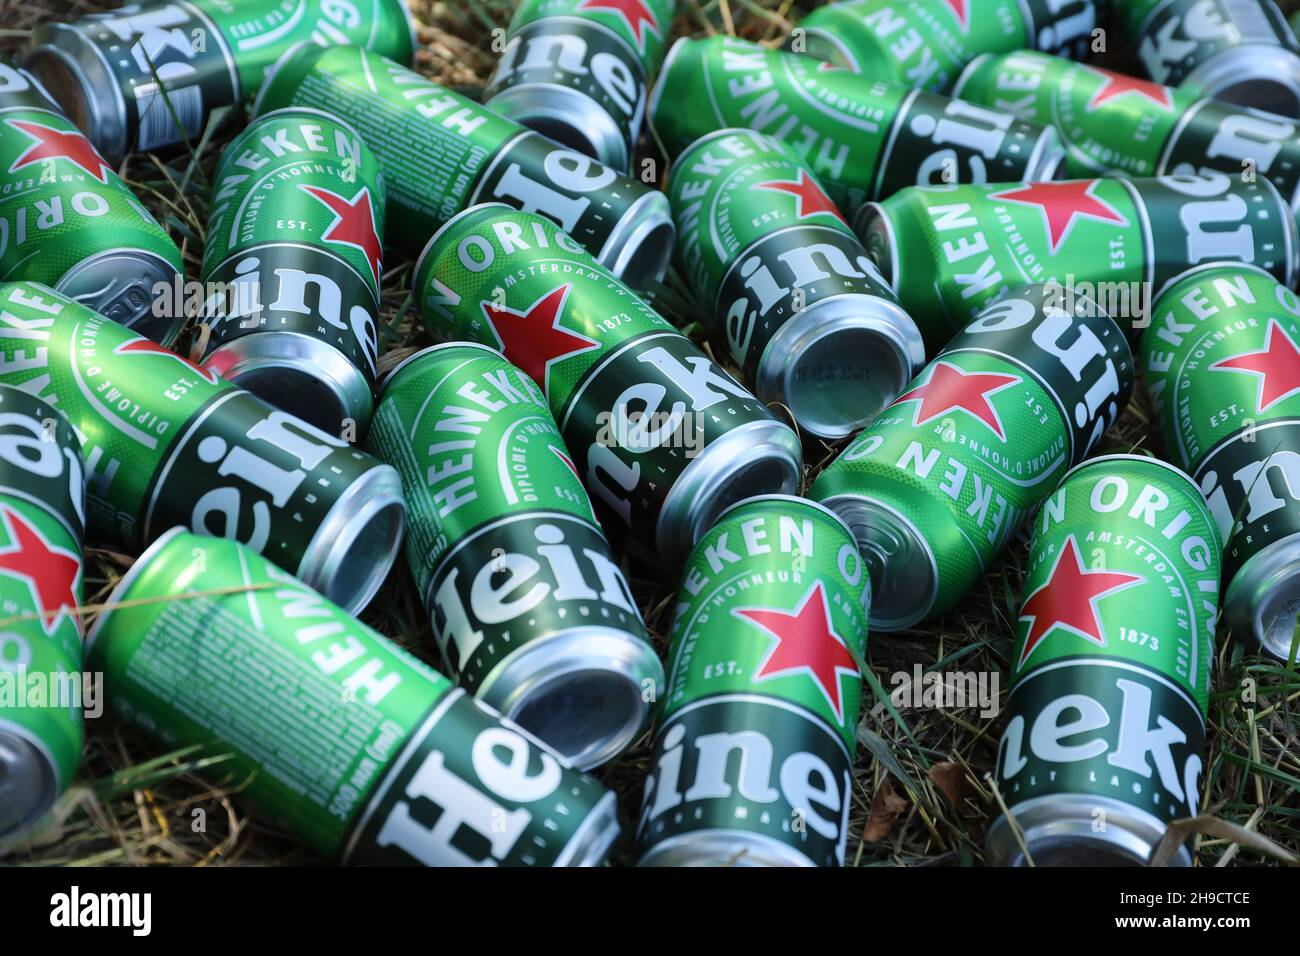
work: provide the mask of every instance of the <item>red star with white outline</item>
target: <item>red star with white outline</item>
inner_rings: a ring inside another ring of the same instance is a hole
[[[1126,227],[1129,223],[1118,211],[1092,194],[1099,180],[1078,180],[1074,181],[1033,183],[998,193],[991,194],[990,198],[1001,199],[1025,205],[1040,206],[1051,243],[1051,253],[1055,254],[1079,216],[1087,217],[1099,221],[1117,223]]]
[[[1166,110],[1173,110],[1173,103],[1169,88],[1159,84],[1091,66],[1083,67],[1102,77],[1105,81],[1104,85],[1096,92],[1086,106],[1086,111],[1090,112],[1102,105],[1119,97],[1131,94],[1141,96]]]
[[[795,181],[771,181],[755,184],[755,188],[786,193],[796,197],[796,218],[802,219],[826,212],[845,222],[844,217],[819,186],[804,170],[800,169]]]
[[[945,2],[952,11],[964,33],[969,30],[969,10],[967,4],[967,0],[945,0]]]
[[[1139,575],[1101,570],[1089,571],[1084,569],[1074,535],[1067,538],[1046,582],[1025,598],[1017,620],[1032,620],[1017,666],[1022,666],[1036,647],[1053,629],[1061,628],[1098,646],[1107,646],[1098,617],[1097,602],[1111,594],[1146,580]]]
[[[1245,353],[1218,361],[1210,366],[1212,370],[1246,372],[1259,376],[1256,404],[1259,413],[1300,391],[1300,351],[1293,340],[1275,319],[1269,319],[1264,349],[1256,352]]]
[[[752,677],[755,682],[803,672],[815,683],[833,710],[839,723],[844,723],[841,677],[861,678],[857,664],[844,641],[832,628],[828,601],[822,584],[819,580],[807,591],[794,611],[765,608],[735,608],[732,613],[757,625],[771,635],[771,644]]]
[[[8,119],[7,125],[25,134],[34,141],[10,166],[9,171],[14,172],[23,167],[50,159],[65,159],[102,183],[106,183],[108,174],[111,170],[89,141],[78,131],[64,131],[26,120]]]
[[[26,582],[38,606],[43,627],[49,635],[54,632],[65,609],[75,609],[78,604],[75,587],[81,571],[81,561],[75,553],[54,547],[16,511],[6,506],[0,506],[0,516],[10,541],[8,549],[0,553],[0,572]]]
[[[216,373],[209,369],[203,368],[180,355],[144,337],[139,337],[116,347],[113,353],[129,355],[136,354],[160,355],[181,363],[190,371],[200,375],[207,381],[213,384],[217,383],[219,379]]]
[[[901,394],[892,404],[913,401],[919,402],[914,417],[914,426],[919,426],[955,409],[963,411],[985,424],[1002,440],[1006,440],[1005,432],[999,416],[989,401],[989,396],[1020,383],[1018,376],[976,372],[968,373],[945,361],[937,360],[931,366],[930,376],[924,384],[918,385]]]
[[[644,37],[645,33],[644,25],[649,25],[650,32],[657,36],[661,35],[656,17],[643,0],[584,0],[578,10],[607,10],[615,13],[622,17],[636,39],[639,50],[644,51],[645,47]]]
[[[536,381],[549,398],[549,370],[553,362],[599,347],[598,341],[563,328],[560,324],[564,306],[572,284],[566,283],[547,292],[521,312],[485,301],[480,304],[505,357]]]
[[[334,192],[318,187],[300,184],[300,188],[315,198],[335,213],[335,217],[322,236],[323,241],[351,246],[360,250],[366,258],[377,286],[381,283],[382,248],[375,226],[374,214],[368,187],[362,187],[350,200]]]

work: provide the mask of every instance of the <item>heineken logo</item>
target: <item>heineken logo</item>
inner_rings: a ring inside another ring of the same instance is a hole
[[[1131,77],[1094,67],[1081,65],[1079,69],[1086,70],[1103,78],[1103,84],[1094,94],[1085,108],[1090,112],[1111,101],[1126,96],[1138,96],[1170,112],[1174,106],[1169,88],[1159,84]]]
[[[0,553],[0,574],[14,578],[27,585],[41,615],[41,623],[47,634],[53,634],[65,610],[75,609],[78,605],[76,586],[81,570],[80,556],[63,549],[52,547],[49,541],[17,511],[7,506],[0,506],[0,516],[10,543],[9,547]]]
[[[598,341],[564,328],[561,323],[571,284],[566,283],[547,292],[522,311],[485,301],[480,304],[496,340],[506,358],[524,371],[540,385],[549,398],[551,392],[549,374],[553,364],[566,358],[601,347]]]
[[[381,283],[381,266],[382,252],[380,239],[377,233],[369,188],[364,186],[350,199],[324,188],[300,184],[299,188],[319,201],[334,213],[335,217],[322,235],[323,242],[350,246],[357,249],[365,256],[376,287]]]
[[[1274,405],[1300,391],[1300,353],[1294,340],[1275,319],[1269,319],[1264,348],[1259,351],[1242,353],[1216,362],[1210,366],[1211,370],[1229,372],[1244,372],[1258,376],[1256,407],[1259,412],[1264,412]]]
[[[1095,196],[1094,191],[1099,181],[1075,181],[1034,183],[993,194],[989,197],[1028,206],[1037,206],[1041,211],[1050,242],[1050,251],[1054,256],[1080,217],[1102,222],[1110,222],[1126,227],[1130,224],[1115,208]]]
[[[645,52],[645,36],[647,31],[657,37],[660,33],[658,21],[644,0],[584,0],[577,9],[609,12],[614,13],[622,19],[635,38],[639,51]]]
[[[100,182],[106,184],[111,170],[91,144],[78,130],[65,131],[27,120],[10,119],[5,121],[8,126],[26,135],[33,143],[9,166],[9,172],[15,172],[25,167],[46,161],[60,159],[70,162]]]
[[[113,353],[119,355],[147,355],[160,356],[180,364],[189,372],[193,372],[212,384],[218,384],[219,378],[213,371],[206,369],[144,337],[138,337],[115,347]]]
[[[822,214],[829,214],[844,222],[843,216],[816,182],[801,168],[794,181],[774,180],[755,184],[755,188],[788,194],[794,197],[796,202],[796,217],[801,220]]]
[[[893,405],[911,402],[917,402],[913,420],[914,426],[919,426],[954,411],[960,411],[981,422],[1005,442],[1006,436],[1000,416],[989,400],[991,396],[1022,382],[1019,376],[992,373],[966,372],[956,365],[938,359],[929,368],[929,377],[925,383],[913,387],[894,400]]]

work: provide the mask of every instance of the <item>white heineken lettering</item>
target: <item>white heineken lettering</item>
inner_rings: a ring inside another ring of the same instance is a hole
[[[1151,778],[1152,771],[1148,756],[1154,761],[1161,785],[1179,802],[1186,800],[1171,747],[1188,742],[1186,734],[1164,715],[1156,714],[1156,727],[1150,726],[1152,694],[1148,687],[1127,679],[1120,679],[1115,681],[1123,696],[1123,706],[1120,717],[1118,739],[1114,750],[1106,756],[1109,764]]]
[[[1039,57],[1013,54],[1005,59],[996,76],[994,106],[1018,117],[1031,120],[1035,118],[1035,103],[1037,92],[1041,84],[1046,66],[1050,61]]]
[[[1093,29],[1096,20],[1094,3],[1077,0],[1045,0],[1045,6],[1048,12],[1048,22],[1039,31],[1035,46],[1042,50],[1060,50],[1074,41],[1088,36]],[[1063,15],[1063,11],[1074,8],[1073,14]]]
[[[1229,192],[1232,180],[1228,175],[1204,169],[1193,175],[1184,163],[1175,170],[1176,175],[1160,177],[1160,182],[1168,188],[1190,198],[1179,209],[1179,220],[1185,232],[1187,260],[1193,264],[1209,260],[1229,259],[1250,262],[1254,256],[1254,231],[1247,222],[1248,207],[1245,199]],[[1215,226],[1236,225],[1231,229],[1208,229]]]
[[[543,171],[548,179],[544,182],[530,177],[518,163],[510,163],[495,188],[496,195],[516,200],[524,212],[537,213],[558,222],[564,231],[572,232],[593,201],[585,195],[606,188],[617,180],[617,172],[582,154],[559,146],[549,152],[543,163]]]
[[[1195,52],[1197,45],[1195,41],[1177,36],[1181,31],[1182,21],[1180,17],[1175,16],[1166,21],[1157,32],[1143,37],[1139,47],[1140,55],[1156,83],[1165,83],[1170,77],[1174,67]],[[1203,6],[1214,6],[1211,2]]]
[[[961,289],[962,298],[968,299],[981,294],[993,287],[1005,283],[1002,274],[996,267],[996,262],[989,250],[989,245],[983,231],[976,230],[967,236],[961,236],[954,240],[945,239],[941,245],[946,261],[951,265],[984,254],[973,272],[954,272],[954,280]],[[928,211],[932,218],[936,234],[978,226],[978,220],[969,214],[972,208],[969,202],[930,206]]]
[[[974,153],[966,158],[970,172],[964,180],[980,183],[988,181],[987,168],[983,159],[994,159],[1002,147],[1008,130],[1015,118],[1010,114],[988,109],[954,99],[946,104],[942,115],[933,129],[925,138],[939,148],[949,144]],[[920,163],[917,179],[918,184],[929,183],[935,178],[933,174],[949,168],[960,157],[955,149],[936,149]],[[922,130],[933,123],[929,116],[918,116],[916,120],[925,120]]]
[[[98,192],[80,191],[68,196],[66,206],[62,195],[34,201],[31,205],[19,205],[7,215],[0,215],[0,257],[13,248],[21,248],[30,242],[40,243],[44,241],[43,233],[62,227],[78,218],[90,219],[104,216],[112,209],[107,199]],[[64,177],[65,181],[69,179],[85,179],[81,175]]]
[[[1281,151],[1283,144],[1296,138],[1297,126],[1281,117],[1241,107],[1242,112],[1229,113],[1222,118],[1206,151],[1207,159],[1226,158],[1238,166],[1247,159],[1261,172],[1267,174]]]
[[[1016,527],[1018,510],[996,488],[994,484],[983,476],[970,470],[962,461],[947,455],[944,468],[937,476],[937,489],[958,505],[968,493],[970,498],[964,509],[965,514],[975,519],[975,526],[986,531],[986,540],[995,547],[1000,547],[1002,542]],[[895,464],[898,469],[911,472],[922,480],[929,481],[942,456],[941,450],[937,448],[926,450],[921,442],[913,440],[909,443]]]
[[[704,355],[685,355],[684,362],[663,346],[656,346],[640,354],[637,361],[654,367],[678,389],[689,400],[691,411],[703,411],[730,397],[750,400],[751,395]],[[619,405],[627,404],[620,398]],[[647,409],[648,415],[654,409]]]
[[[909,86],[920,87],[926,86],[938,68],[932,53],[921,34],[891,7],[886,6],[862,16],[862,22],[880,39],[885,41],[890,54],[904,68]],[[913,65],[905,66],[914,56],[917,60]]]
[[[576,34],[542,33],[515,36],[507,43],[493,80],[493,86],[505,86],[515,74],[538,70],[566,74],[572,77],[591,77],[624,115],[639,113],[644,107],[643,87],[632,67],[620,57],[605,51],[593,51],[584,38]]]

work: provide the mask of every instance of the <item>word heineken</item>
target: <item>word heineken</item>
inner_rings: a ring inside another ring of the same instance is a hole
[[[1035,48],[1076,58],[1084,56],[1098,17],[1094,0],[900,0],[848,0],[816,9],[800,21],[785,46],[795,52],[805,52],[828,63],[827,69],[845,68],[873,79],[936,92],[946,92],[964,66],[980,55]]]
[[[270,68],[294,45],[304,42],[334,46],[354,44],[407,64],[415,50],[414,28],[404,0],[297,0],[288,6],[281,0],[175,0],[130,4],[110,12],[87,15],[71,23],[49,23],[37,28],[24,63],[66,102],[93,143],[115,162],[132,150],[145,151],[180,143],[196,146],[214,109],[252,99]]]
[[[687,563],[673,624],[668,691],[659,716],[637,833],[642,865],[842,865],[848,833],[853,760],[861,692],[859,665],[865,655],[870,582],[852,536],[836,517],[810,501],[784,496],[762,496],[734,506],[699,540]]]
[[[426,327],[441,338],[481,342],[499,350],[541,387],[579,473],[603,513],[605,531],[666,559],[683,556],[716,515],[731,501],[761,493],[794,491],[802,462],[798,437],[760,402],[548,219],[495,204],[471,208],[452,219],[432,237],[416,264],[414,290]],[[687,422],[697,429],[699,452],[688,458],[675,434]],[[672,417],[652,430],[647,427],[661,411]]]
[[[212,331],[202,366],[322,429],[339,435],[347,422],[362,432],[369,426],[378,354],[378,322],[384,222],[384,184],[377,160],[355,132],[340,121],[316,111],[292,108],[269,113],[254,121],[225,148],[214,182],[203,268],[203,283],[219,293],[205,303],[203,317]]]
[[[89,636],[88,658],[103,673],[115,711],[170,747],[197,745],[223,757],[214,770],[245,782],[239,794],[318,853],[345,863],[444,866],[491,865],[537,866],[598,864],[618,832],[613,796],[593,780],[569,768],[521,730],[322,596],[237,542],[197,536],[176,528],[149,547],[124,578]]]
[[[485,345],[453,343],[423,350],[399,365],[386,379],[369,447],[400,471],[408,511],[407,558],[428,611],[447,671],[478,698],[536,735],[580,768],[595,766],[616,755],[638,735],[663,681],[662,666],[648,642],[631,590],[612,555],[541,391],[532,379]],[[574,709],[586,711],[582,720],[574,720]]]
[[[673,46],[650,98],[649,115],[654,131],[669,154],[675,157],[700,136],[721,128],[740,127],[764,133],[793,148],[844,214],[850,215],[865,201],[880,198],[914,184],[1049,180],[1062,154],[1054,129],[947,97],[842,71],[822,70],[814,59],[773,50],[734,37],[718,36],[707,39],[681,39]]]
[[[1158,291],[1189,266],[1204,262],[1231,260],[1257,264],[1288,284],[1296,274],[1297,232],[1291,209],[1267,180],[1244,182],[1240,177],[1206,169],[1201,172],[1132,180],[1110,179],[972,186],[916,187],[864,208],[854,224],[875,263],[892,285],[904,309],[919,322],[929,353],[939,348],[981,308],[1027,277],[1035,283],[1060,282],[1067,276],[1089,282],[1146,283]],[[1113,316],[1135,334],[1148,325],[1148,314]]]
[[[1044,500],[1071,466],[1081,460],[1118,416],[1132,392],[1134,369],[1129,346],[1119,325],[1099,310],[1074,301],[1072,311],[1059,307],[1045,286],[1023,286],[983,310],[816,479],[811,496],[836,512],[855,533],[870,568],[873,588],[871,625],[883,631],[901,630],[948,610],[970,589],[1032,511]]]
[[[638,182],[391,61],[356,47],[319,47],[306,44],[282,61],[263,87],[253,110],[256,115],[287,106],[315,108],[330,113],[355,128],[374,152],[385,175],[390,225],[397,227],[393,239],[414,246],[421,243],[461,210],[478,203],[497,202],[547,217],[558,224],[612,272],[635,284],[663,276],[671,252],[673,235],[666,197]]]
[[[1196,815],[1218,603],[1220,540],[1204,498],[1185,473],[1148,457],[1118,455],[1094,459],[1074,469],[1044,503],[1035,522],[1017,628],[1008,721],[998,750],[997,785],[1022,835],[1014,835],[1006,816],[997,820],[988,834],[989,862],[1050,864],[1145,862],[1172,820]],[[1190,855],[1185,845],[1174,860],[1190,866]]]
[[[1170,459],[1190,472],[1207,498],[1224,542],[1225,613],[1235,635],[1285,660],[1290,656],[1295,635],[1297,580],[1293,571],[1300,523],[1300,397],[1300,303],[1294,293],[1261,271],[1247,266],[1217,264],[1190,271],[1170,285],[1155,303],[1155,320],[1142,339],[1143,368]]]
[[[825,438],[844,437],[867,422],[898,393],[924,359],[921,335],[820,185],[791,149],[765,135],[738,128],[706,135],[686,149],[674,164],[668,191],[679,239],[677,255],[698,299],[713,306],[712,333],[721,340],[763,401],[784,404],[804,430]]]
[[[150,312],[151,291],[157,282],[171,282],[182,274],[181,254],[169,236],[30,74],[15,68],[0,56],[0,281],[25,280],[44,283],[159,342],[170,344],[180,332],[184,317],[157,317]]]
[[[81,438],[86,470],[89,530],[97,537],[130,548],[140,547],[177,525],[245,543],[352,610],[364,606],[384,578],[395,556],[404,516],[399,479],[393,469],[169,351],[45,287],[30,283],[0,283],[0,384],[15,385],[59,409]]]
[[[586,153],[611,168],[627,172],[645,114],[647,81],[662,61],[676,0],[526,0],[518,5],[507,32],[505,48],[484,93],[485,104],[497,112]]]

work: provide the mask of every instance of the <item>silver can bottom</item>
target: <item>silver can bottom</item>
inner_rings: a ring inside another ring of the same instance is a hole
[[[33,74],[85,136],[110,163],[117,163],[128,152],[126,102],[117,80],[91,40],[78,25],[67,23],[47,23],[37,28],[32,37],[32,46],[22,58],[22,66]]]
[[[711,829],[676,835],[653,845],[638,860],[638,867],[809,867],[813,865],[809,859],[790,846],[764,835],[741,830]]]
[[[108,250],[85,259],[67,271],[54,286],[55,290],[79,302],[100,314],[164,346],[171,346],[180,334],[186,318],[183,312],[176,314],[174,297],[171,293],[180,276],[169,262],[145,250],[125,248]],[[157,284],[164,284],[169,292],[162,296],[155,295]]]
[[[579,151],[620,172],[627,173],[629,158],[628,135],[596,101],[578,90],[558,84],[544,83],[524,83],[504,88],[483,105],[563,145]]]
[[[621,831],[617,816],[616,794],[610,792],[605,795],[578,829],[554,865],[558,867],[595,867],[601,865]]]
[[[1300,58],[1295,53],[1280,46],[1260,43],[1231,48],[1205,62],[1188,74],[1181,85],[1200,88],[1204,95],[1239,105],[1251,107],[1291,118],[1300,118]]]
[[[628,208],[607,239],[597,260],[630,287],[636,289],[663,279],[673,253],[676,234],[666,193],[656,190],[648,191]]]
[[[1006,817],[999,817],[990,827],[986,840],[987,865],[995,866],[1026,866],[1031,859],[1034,866],[1144,866],[1163,836],[1167,827],[1152,815],[1113,798],[1081,794],[1059,794],[1032,798],[1011,808],[1028,852],[1028,860]],[[1170,860],[1172,866],[1190,866],[1192,861],[1187,847],[1182,845]],[[1098,828],[1098,820],[1104,820],[1104,825]]]
[[[59,789],[56,771],[48,756],[28,738],[22,728],[0,727],[0,849],[10,842],[46,814],[57,798]]]
[[[1263,651],[1280,660],[1288,660],[1300,623],[1300,534],[1294,534],[1273,543],[1251,557],[1237,572],[1227,587],[1224,602],[1224,612],[1233,633],[1239,640],[1256,642]]]

